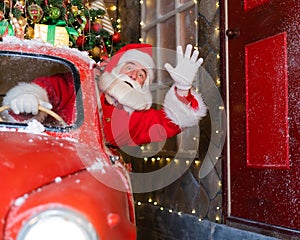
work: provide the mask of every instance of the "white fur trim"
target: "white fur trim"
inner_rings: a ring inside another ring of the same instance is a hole
[[[198,103],[198,108],[194,109],[190,106],[180,101],[177,97],[175,91],[175,86],[174,84],[168,92],[167,93],[164,102],[164,110],[168,118],[182,129],[184,128],[193,126],[197,124],[202,117],[206,116],[207,108],[200,94],[191,89],[191,94],[194,96]]]
[[[38,85],[33,83],[29,83],[21,82],[16,86],[12,88],[7,92],[5,98],[4,96],[2,105],[5,106],[10,106],[10,102],[16,97],[20,95],[27,94],[31,94],[35,95],[38,99],[49,103],[48,95],[47,94],[46,90],[41,87]],[[9,114],[8,110],[4,110],[1,115],[4,120],[9,121],[16,122],[16,120]],[[42,112],[38,112],[40,113],[33,118],[40,120],[38,121],[43,121],[47,114]]]

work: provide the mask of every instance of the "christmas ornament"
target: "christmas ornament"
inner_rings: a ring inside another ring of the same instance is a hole
[[[51,7],[49,10],[49,17],[54,20],[58,19],[60,17],[61,13],[60,9],[56,7]]]
[[[20,10],[22,14],[23,12],[24,14],[25,2],[22,0],[19,1],[18,0],[14,6],[14,8]]]
[[[76,42],[77,46],[83,48],[86,42],[86,37],[84,35],[80,35],[76,40]]]
[[[121,36],[119,32],[115,32],[112,37],[113,44],[114,43],[119,43],[121,40]]]
[[[84,33],[86,33],[90,32],[91,25],[90,20],[87,20],[87,21],[84,28]]]
[[[35,23],[39,22],[42,18],[44,13],[42,8],[38,5],[36,4],[33,4],[29,5],[27,9],[30,17],[33,22]]]
[[[74,17],[77,17],[79,13],[78,6],[71,6],[71,12],[73,13]]]
[[[11,22],[15,32],[15,36],[21,39],[24,39],[25,29],[25,28],[27,24],[27,19],[23,17],[18,18],[20,19],[14,18],[12,18]]]
[[[82,14],[80,16],[79,23],[81,23],[78,29],[77,30],[78,34],[81,34],[83,31],[87,22],[87,21],[86,17]]]
[[[93,57],[95,58],[99,58],[100,57],[101,49],[99,46],[95,46],[90,52]]]
[[[34,37],[34,29],[30,26],[29,25],[26,29],[25,37],[28,39],[33,39]]]
[[[96,21],[96,23],[95,21],[92,25],[92,29],[95,33],[99,33],[102,28],[102,24]]]
[[[110,19],[107,12],[105,5],[103,0],[94,0],[90,5],[91,9],[95,9],[96,10],[100,9],[104,11],[105,13],[102,20],[103,24],[103,28],[107,31],[108,31],[110,35],[112,35],[114,34],[114,30]]]

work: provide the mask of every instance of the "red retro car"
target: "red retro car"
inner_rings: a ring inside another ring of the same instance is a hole
[[[0,44],[0,97],[1,102],[8,90],[20,82],[30,82],[37,77],[59,73],[67,73],[71,74],[76,96],[73,118],[70,123],[66,123],[61,116],[53,112],[47,112],[54,120],[43,124],[35,120],[26,123],[10,122],[1,117],[0,126],[0,190],[0,238],[6,240],[45,240],[49,239],[96,240],[136,239],[136,233],[134,205],[129,176],[126,169],[105,146],[101,126],[101,108],[99,104],[99,93],[95,84],[100,75],[100,69],[86,54],[70,48],[56,48],[44,43],[26,40],[20,40],[13,37],[6,37]],[[1,106],[0,112],[10,111],[10,106]]]

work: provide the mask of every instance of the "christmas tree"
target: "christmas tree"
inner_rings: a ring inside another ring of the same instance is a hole
[[[124,45],[120,40],[120,35],[117,30],[117,22],[111,22],[107,14],[103,0],[97,0],[93,2],[85,2],[82,0],[31,0],[27,1],[23,0],[2,0],[0,3],[0,36],[11,35],[16,36],[22,39],[32,39],[37,38],[37,35],[44,35],[47,40],[52,33],[53,41],[62,42],[72,48],[76,48],[82,51],[87,51],[96,62],[100,61],[104,61],[111,56],[120,48]],[[46,27],[46,33],[41,33],[40,26]],[[58,30],[64,30],[66,35],[59,35]]]

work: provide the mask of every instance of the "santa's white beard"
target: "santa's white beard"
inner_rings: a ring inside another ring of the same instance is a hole
[[[128,76],[124,74],[120,74],[119,71],[121,67],[122,66],[117,66],[119,67],[114,68],[111,73],[116,76],[116,78],[120,80],[129,85],[133,89],[139,93],[142,93],[142,97],[145,99],[141,99],[141,94],[139,94],[139,98],[136,99],[136,104],[132,104],[132,100],[130,106],[123,103],[122,106],[124,110],[130,114],[134,111],[139,110],[141,110],[133,107],[133,105],[134,105],[138,106],[140,102],[145,102],[149,103],[147,107],[143,110],[146,110],[150,108],[152,103],[152,97],[151,93],[147,84],[142,87],[138,82],[132,79]],[[106,93],[106,100],[111,104],[115,106],[119,105],[118,99],[114,98]],[[150,81],[146,81],[147,83]]]

